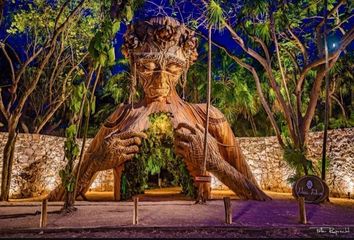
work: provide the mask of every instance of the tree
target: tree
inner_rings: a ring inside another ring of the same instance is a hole
[[[213,98],[213,104],[222,111],[232,126],[236,134],[241,134],[244,136],[251,135],[255,136],[259,135],[256,124],[257,122],[254,116],[261,111],[261,106],[256,91],[256,87],[252,78],[248,71],[237,64],[226,54],[221,49],[215,49],[214,54],[215,62],[214,66],[215,70],[213,73],[216,79],[218,80],[214,81],[212,94]],[[240,126],[244,129],[239,129]],[[262,119],[263,122],[266,119]]]
[[[0,26],[3,19],[3,15],[5,4],[5,0],[0,0]]]
[[[66,157],[68,161],[66,167],[61,171],[62,183],[65,190],[64,206],[62,210],[66,212],[70,212],[75,209],[74,204],[76,197],[76,192],[79,176],[84,155],[85,146],[91,113],[94,113],[95,109],[95,94],[96,88],[101,77],[102,69],[110,67],[115,64],[115,51],[112,40],[113,40],[120,27],[122,21],[128,22],[132,19],[134,9],[140,7],[140,4],[132,4],[135,2],[127,1],[116,6],[114,1],[110,4],[106,1],[101,1],[101,12],[100,27],[91,40],[89,46],[89,52],[92,58],[93,67],[90,76],[85,83],[85,87],[82,92],[76,103],[80,103],[79,109],[73,112],[72,118],[69,126],[66,131],[67,138],[65,148]],[[82,126],[83,130],[83,135],[82,144],[80,152],[76,142],[78,134],[78,129]],[[94,83],[89,93],[89,90],[93,73],[96,74]],[[79,157],[78,164],[74,170],[74,162],[77,157]],[[107,9],[111,9],[110,14],[107,13]],[[83,127],[82,124],[85,116],[86,117]]]
[[[236,62],[251,72],[256,83],[258,95],[263,106],[274,129],[280,145],[290,144],[294,150],[302,153],[306,152],[306,143],[308,134],[321,91],[321,86],[326,72],[325,65],[325,58],[323,52],[323,33],[322,28],[325,23],[322,15],[323,7],[321,2],[295,1],[278,2],[264,0],[250,1],[240,6],[230,0],[219,4],[213,1],[202,1],[202,5],[194,4],[200,10],[199,14],[208,20],[207,12],[210,7],[217,8],[219,13],[223,18],[222,23],[232,38],[233,44],[216,43],[215,45],[221,48]],[[328,34],[338,35],[340,39],[336,48],[331,50],[329,57],[329,70],[333,67],[345,49],[352,41],[354,37],[354,26],[344,24],[352,17],[352,4],[342,1],[330,1],[329,10]],[[258,66],[264,72],[268,83],[275,96],[276,103],[280,109],[279,115],[286,125],[286,131],[281,132],[279,124],[276,120],[269,103],[265,97]],[[309,169],[309,163],[303,155],[301,161],[305,175]],[[233,50],[236,46],[242,48],[243,58]],[[316,51],[311,50],[315,47]]]
[[[91,14],[76,20],[68,25],[60,37],[60,41],[52,55],[51,60],[45,67],[36,87],[28,99],[22,111],[22,115],[20,121],[23,131],[27,132],[40,133],[46,125],[50,125],[50,130],[52,130],[63,120],[54,118],[55,114],[63,108],[72,91],[72,86],[80,79],[85,77],[86,66],[88,61],[87,43],[92,38],[95,25],[98,23],[97,16],[98,5],[89,3],[86,8],[91,10]],[[52,32],[60,5],[48,5],[43,1],[37,1],[29,6],[28,10],[24,7],[19,10],[14,9],[14,14],[12,18],[11,25],[7,30],[11,39],[25,38],[26,46],[17,50],[19,55],[24,54],[29,57],[32,51],[42,45],[49,38]],[[39,67],[34,64],[25,69],[19,88],[18,92],[21,92],[23,88],[31,82],[33,73]],[[45,56],[44,54],[38,56],[36,60],[40,62]],[[9,47],[11,40],[7,43],[8,49],[14,49]],[[19,56],[12,61],[14,66],[14,60],[20,59]]]
[[[1,193],[0,200],[8,200],[10,187],[12,166],[13,162],[18,125],[23,112],[23,110],[29,98],[36,88],[50,61],[53,55],[58,48],[66,30],[72,23],[78,20],[81,15],[85,0],[73,2],[71,1],[64,1],[58,10],[51,32],[47,35],[43,35],[44,39],[38,46],[36,41],[33,46],[30,46],[29,56],[25,56],[25,60],[16,65],[12,61],[6,49],[4,39],[2,39],[0,46],[10,66],[11,75],[10,86],[8,90],[10,96],[7,100],[7,105],[2,96],[2,92],[0,92],[0,110],[7,122],[8,130],[8,137],[4,148],[3,157],[3,164],[1,184]],[[24,82],[25,75],[27,70],[33,67],[33,71],[31,73],[32,77],[20,91],[21,86]]]

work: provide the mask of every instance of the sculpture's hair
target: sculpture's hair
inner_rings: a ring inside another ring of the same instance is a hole
[[[134,24],[129,25],[124,37],[124,43],[122,49],[123,54],[128,58],[131,58],[133,53],[140,53],[154,51],[167,51],[176,47],[180,47],[187,61],[188,65],[192,64],[196,60],[198,55],[196,49],[198,43],[193,31],[187,28],[186,26],[175,19],[166,16],[164,17],[153,17],[147,20],[138,22]]]

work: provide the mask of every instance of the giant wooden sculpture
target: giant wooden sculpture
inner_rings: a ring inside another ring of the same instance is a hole
[[[130,59],[134,84],[135,79],[143,88],[145,95],[142,101],[119,106],[115,112],[106,120],[86,152],[79,176],[77,191],[77,196],[87,191],[95,175],[100,171],[110,169],[121,169],[121,165],[132,158],[139,150],[139,146],[142,138],[146,137],[143,132],[149,127],[148,115],[157,112],[171,112],[171,121],[175,129],[175,151],[184,158],[186,165],[192,176],[201,174],[203,159],[203,135],[206,117],[206,104],[191,104],[182,100],[178,95],[175,88],[180,78],[184,76],[189,67],[197,59],[196,44],[196,39],[193,32],[177,21],[169,17],[155,17],[147,21],[143,21],[129,27],[124,37],[125,41],[122,52]],[[259,188],[240,150],[239,146],[229,125],[222,113],[213,106],[210,110],[210,119],[208,143],[207,171],[212,173],[240,197],[246,199],[265,200],[270,199]],[[59,200],[63,198],[63,188],[59,186],[49,194],[49,200]]]

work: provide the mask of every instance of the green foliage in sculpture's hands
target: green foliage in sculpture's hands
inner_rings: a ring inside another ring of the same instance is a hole
[[[173,126],[170,120],[170,115],[167,113],[154,113],[149,116],[150,126],[146,132],[147,138],[143,139],[139,154],[136,155],[133,160],[126,163],[123,175],[125,182],[124,188],[125,190],[122,194],[123,199],[127,199],[134,195],[143,193],[147,186],[148,174],[152,175],[160,173],[161,169],[165,169],[173,175],[174,179],[173,183],[182,187],[182,192],[188,196],[195,197],[196,195],[196,189],[193,183],[193,180],[188,171],[182,158],[177,156],[172,149],[173,147]]]

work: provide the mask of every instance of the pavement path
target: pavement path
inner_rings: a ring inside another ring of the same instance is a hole
[[[153,237],[177,237],[181,236],[188,237],[202,236],[217,237],[223,232],[230,237],[236,237],[246,233],[251,237],[258,233],[261,236],[279,237],[288,235],[303,237],[317,236],[322,237],[338,236],[354,238],[354,200],[337,200],[318,205],[314,204],[306,204],[308,222],[306,226],[298,223],[298,204],[295,200],[288,197],[273,196],[273,200],[264,202],[254,201],[244,201],[235,199],[231,200],[233,224],[229,225],[224,224],[224,206],[222,200],[212,200],[204,205],[195,205],[194,201],[184,200],[151,201],[147,198],[139,204],[139,222],[137,226],[132,225],[133,211],[133,205],[132,201],[122,202],[94,202],[80,201],[76,202],[77,211],[65,215],[58,213],[64,203],[58,202],[48,202],[48,224],[44,234],[39,236],[40,202],[0,202],[0,237],[5,236],[19,237],[33,233],[33,237],[50,237],[58,231],[61,237],[79,236],[108,237],[120,236],[141,237],[143,233]],[[169,229],[174,229],[177,235],[173,235]],[[262,229],[269,234],[264,235],[260,234]]]

